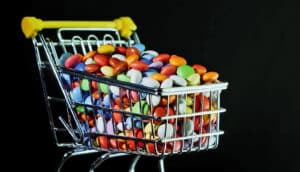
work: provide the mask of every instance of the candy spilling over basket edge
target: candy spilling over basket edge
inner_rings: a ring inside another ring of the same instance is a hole
[[[219,128],[220,113],[226,111],[220,107],[220,99],[221,89],[211,87],[222,82],[218,81],[218,72],[208,71],[203,65],[197,64],[190,65],[184,57],[165,53],[159,53],[153,50],[145,50],[145,45],[137,43],[129,47],[115,46],[110,44],[100,45],[97,49],[84,54],[63,53],[60,58],[60,66],[69,72],[60,75],[63,86],[68,93],[85,134],[85,144],[92,148],[110,151],[120,151],[151,155],[164,155],[216,148],[218,145],[219,135],[223,133]],[[88,76],[99,77],[97,81]]]

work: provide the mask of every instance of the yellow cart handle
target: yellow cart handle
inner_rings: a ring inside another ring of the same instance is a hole
[[[21,22],[21,27],[24,34],[26,38],[31,38],[37,36],[38,32],[44,29],[48,29],[67,28],[113,28],[118,29],[122,37],[127,38],[129,38],[132,34],[137,28],[137,27],[133,21],[130,17],[121,17],[112,21],[44,21],[35,17],[30,17],[28,16],[23,18]]]

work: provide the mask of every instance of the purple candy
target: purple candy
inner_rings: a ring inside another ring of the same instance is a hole
[[[149,66],[149,68],[152,68],[159,69],[163,66],[163,62],[159,61],[158,61],[151,63]]]

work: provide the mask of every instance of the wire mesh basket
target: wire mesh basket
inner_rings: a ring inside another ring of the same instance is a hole
[[[137,155],[130,167],[130,171],[134,171],[135,166],[141,155],[160,157],[159,165],[160,171],[164,171],[163,158],[172,155],[218,148],[219,136],[224,133],[220,128],[220,114],[226,110],[220,106],[220,93],[227,88],[228,83],[219,81],[196,86],[164,88],[146,86],[106,77],[98,73],[89,73],[84,70],[88,65],[69,69],[64,64],[66,57],[84,55],[80,57],[86,59],[94,55],[99,45],[112,45],[116,47],[129,47],[140,42],[136,30],[136,26],[129,17],[122,17],[113,21],[98,22],[92,21],[81,22],[77,21],[44,21],[31,17],[23,17],[22,28],[25,36],[32,39],[48,114],[51,128],[57,146],[71,148],[71,151],[65,154],[58,169],[59,172],[66,160],[73,156],[99,152],[106,152],[91,165],[91,172],[106,159],[116,157],[133,154]],[[140,55],[154,53],[151,51],[143,51]]]

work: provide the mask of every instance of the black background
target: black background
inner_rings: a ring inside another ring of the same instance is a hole
[[[299,8],[295,2],[283,1],[241,1],[224,1],[190,2],[181,0],[165,1],[93,1],[89,0],[81,1],[41,1],[33,0],[20,3],[22,10],[16,12],[14,20],[16,45],[21,54],[18,60],[19,75],[26,80],[22,85],[22,90],[17,92],[17,96],[21,97],[20,108],[26,108],[26,112],[21,110],[17,113],[21,127],[17,135],[25,139],[14,141],[15,158],[26,162],[22,167],[30,171],[39,170],[41,165],[44,171],[54,171],[64,149],[58,149],[53,143],[50,133],[48,120],[44,106],[40,84],[31,41],[25,39],[20,30],[20,24],[22,16],[34,16],[47,20],[109,20],[122,16],[131,16],[138,27],[138,33],[142,42],[146,44],[147,49],[154,49],[163,52],[172,52],[186,57],[190,63],[202,63],[210,70],[217,70],[220,74],[220,79],[229,82],[229,87],[222,95],[222,106],[228,110],[222,115],[221,128],[225,130],[225,135],[221,136],[221,143],[217,150],[186,154],[168,158],[165,164],[167,171],[204,171],[295,171],[299,171],[299,125],[300,107],[297,100],[299,96],[299,45],[299,17]],[[87,171],[88,165],[96,156],[85,156],[69,160],[63,170]],[[105,170],[124,170],[128,168],[131,157],[107,161],[98,171]],[[153,171],[157,170],[156,160],[151,158],[143,158],[137,167],[137,171]]]

